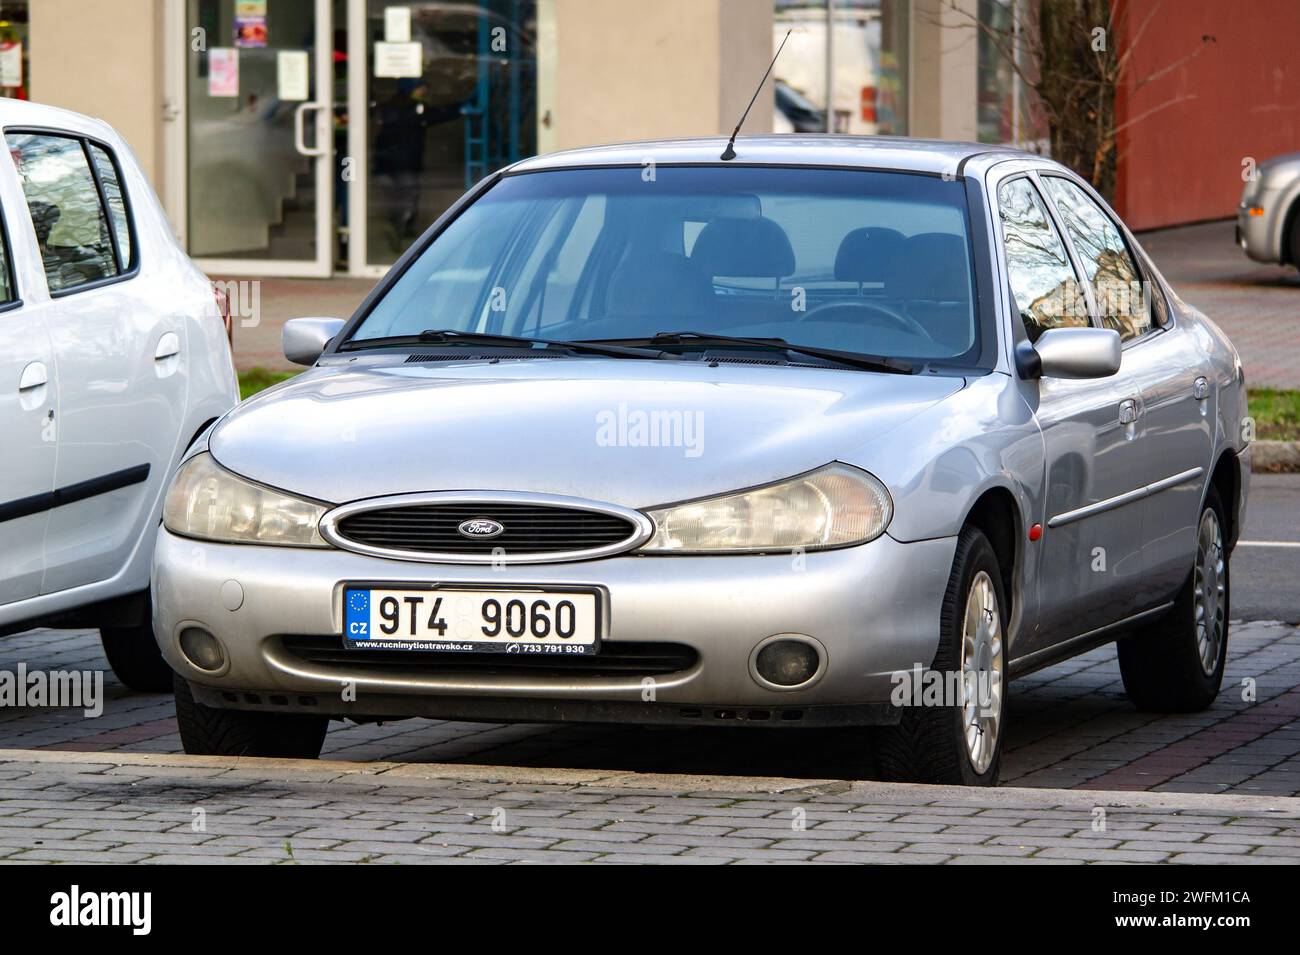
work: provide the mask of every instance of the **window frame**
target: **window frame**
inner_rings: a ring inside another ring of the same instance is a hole
[[[1049,212],[1059,224],[1071,256],[1081,270],[1079,275],[1086,275],[1087,271],[1066,225],[1046,183],[1041,183],[1041,179],[1056,178],[1071,183],[1088,198],[1117,232],[1144,288],[1149,291],[1149,323],[1146,331],[1120,342],[1122,350],[1148,340],[1158,333],[1165,330],[1172,312],[1164,304],[1157,306],[1155,299],[1157,291],[1163,298],[1163,290],[1148,268],[1142,256],[1137,254],[1131,235],[1106,204],[1087,183],[1061,169],[1050,167],[1034,171],[1041,184],[1040,192],[1049,204]],[[1084,280],[1094,327],[1106,328],[1095,299],[1091,280]]]
[[[0,313],[16,309],[24,304],[17,281],[17,273],[14,267],[13,246],[8,228],[7,215],[1,202],[0,205],[0,244],[3,248],[4,258],[4,272],[13,298],[0,302]]]
[[[0,132],[6,139],[13,134],[58,138],[77,142],[92,177],[101,210],[107,222],[114,262],[118,269],[117,274],[57,290],[50,287],[46,276],[46,290],[52,300],[131,280],[140,273],[140,250],[133,206],[123,172],[123,167],[113,146],[106,141],[93,135],[63,128],[23,125],[5,126]],[[117,236],[117,225],[110,207],[98,167],[90,148],[92,145],[102,149],[112,165],[117,178],[131,251],[130,263],[121,263],[121,248]],[[24,206],[30,221],[31,211],[24,191]],[[13,167],[21,188],[21,176],[15,163]],[[46,275],[42,262],[42,275]]]
[[[992,196],[996,207],[997,237],[1003,265],[1006,272],[1008,301],[1015,340],[1029,342],[1029,334],[1019,310],[1010,281],[1011,263],[1002,226],[1002,191],[1006,186],[1019,179],[1025,180],[1038,198],[1048,218],[1048,223],[1061,243],[1078,289],[1083,295],[1087,308],[1086,323],[1082,327],[1099,327],[1096,309],[1089,282],[1084,278],[1086,274],[1057,214],[1056,208],[1047,195],[1034,169],[1021,169],[1010,172],[996,181]]]

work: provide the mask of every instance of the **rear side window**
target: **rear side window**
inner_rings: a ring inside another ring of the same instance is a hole
[[[0,308],[16,302],[16,296],[7,233],[0,222]]]
[[[1064,243],[1052,224],[1042,199],[1029,179],[1017,178],[1002,185],[999,192],[1000,214],[1010,283],[1017,307],[1030,341],[1035,341],[1048,328],[1083,327],[1089,324],[1086,298],[1079,291],[1076,274],[1069,260]]]
[[[1099,314],[1105,327],[1115,329],[1125,341],[1146,333],[1152,329],[1151,311],[1144,292],[1140,272],[1117,226],[1097,204],[1075,184],[1059,176],[1045,176],[1045,180],[1091,285]]]
[[[16,132],[5,136],[21,179],[50,291],[57,293],[118,276],[130,268],[130,228],[115,164],[101,148],[102,161],[92,159],[93,144],[68,136]],[[106,183],[100,172],[100,161],[111,176]]]
[[[97,144],[89,143],[89,148],[102,189],[102,194],[112,219],[113,230],[118,252],[118,266],[121,271],[129,271],[133,266],[130,226],[119,175],[114,159],[107,150]]]

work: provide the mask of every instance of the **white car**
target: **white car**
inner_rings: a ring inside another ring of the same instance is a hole
[[[208,426],[238,401],[238,388],[229,347],[229,317],[209,282],[179,247],[153,191],[126,143],[105,123],[56,108],[0,99],[0,120],[9,158],[0,158],[0,465],[0,635],[44,625],[99,627],[108,660],[123,683],[135,689],[170,689],[172,678],[151,634],[149,598],[150,569],[164,488],[179,459]]]

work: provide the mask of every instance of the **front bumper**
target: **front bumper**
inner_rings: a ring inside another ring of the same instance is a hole
[[[931,663],[938,644],[940,608],[955,551],[955,537],[903,544],[885,535],[867,545],[798,556],[618,557],[586,562],[493,568],[394,561],[337,550],[215,544],[182,538],[161,529],[155,551],[153,599],[155,633],[168,664],[193,684],[198,699],[211,706],[318,713],[340,718],[371,719],[410,716],[496,720],[559,720],[669,722],[696,717],[768,720],[802,725],[889,722],[897,716],[888,705],[893,673]],[[395,664],[342,650],[342,589],[350,581],[507,585],[595,586],[606,594],[604,650],[630,643],[678,646],[690,663],[670,672],[639,673],[633,663],[614,672],[528,668],[514,656],[501,669],[457,667],[458,654],[418,653]],[[774,634],[804,634],[821,647],[827,662],[820,677],[805,687],[783,691],[763,686],[750,674],[755,645]],[[198,669],[179,651],[178,635],[190,626],[204,627],[223,643],[227,664],[215,674]]]

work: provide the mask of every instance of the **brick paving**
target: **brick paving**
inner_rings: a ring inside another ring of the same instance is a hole
[[[1300,859],[1300,798],[1281,797],[1129,794],[1011,788],[982,790],[826,780],[688,777],[590,771],[380,763],[356,763],[2,750],[0,754],[0,860],[6,863],[66,862],[221,863],[225,864],[598,862],[615,863],[1000,863],[1019,864],[1148,863],[1293,864]]]
[[[1249,386],[1300,389],[1300,273],[1293,267],[1261,265],[1247,258],[1234,243],[1234,222],[1226,221],[1155,231],[1141,235],[1138,240],[1182,298],[1208,315],[1228,334],[1241,355]]]
[[[1019,787],[1300,796],[1300,628],[1266,622],[1234,624],[1224,689],[1213,706],[1202,713],[1166,716],[1136,712],[1123,693],[1113,647],[1104,647],[1014,683],[1002,782]],[[783,776],[856,778],[869,773],[857,735],[788,730],[520,725],[412,720],[376,725],[331,724],[323,752],[328,759],[358,762],[371,760],[742,776],[777,773]],[[103,716],[87,719],[79,709],[0,709],[0,741],[5,747],[108,753],[180,753],[171,697],[126,692],[107,671]],[[106,669],[95,631],[46,631],[18,635],[0,641],[0,670],[14,671],[21,661],[30,669]],[[1253,681],[1254,701],[1244,699],[1245,681]]]

